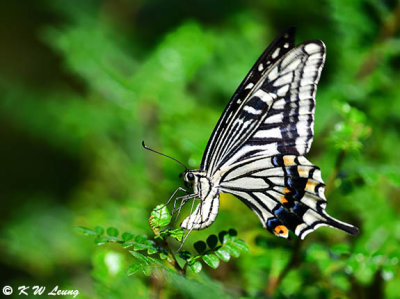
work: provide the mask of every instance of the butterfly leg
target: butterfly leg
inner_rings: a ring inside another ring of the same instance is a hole
[[[198,194],[194,193],[196,194],[191,194],[183,196],[177,197],[174,203],[174,208],[171,214],[174,215],[176,214],[173,226],[175,226],[176,222],[178,218],[182,208],[186,203],[189,199],[196,199],[197,196],[198,198]],[[180,204],[178,208],[179,209],[175,209],[175,203],[179,200],[181,200]],[[172,216],[171,219],[172,221]]]
[[[162,209],[168,205],[175,196],[176,195],[178,191],[182,191],[183,192],[188,193],[188,191],[181,187],[178,187],[173,193],[166,203],[159,208],[158,208],[153,211],[157,211]],[[177,200],[178,200],[179,196],[178,198],[176,198],[174,202],[174,206],[173,210],[175,209],[175,205]]]
[[[180,245],[176,252],[177,253],[181,250],[183,246],[186,241],[186,240],[193,229],[193,226],[182,238],[181,244]]]
[[[192,226],[189,230],[185,229],[187,232],[182,238],[181,244],[180,245],[176,252],[179,252],[183,246],[186,241],[186,240],[191,232],[194,228],[194,226]],[[196,198],[194,198],[192,202],[190,213],[189,215],[193,215],[192,214],[194,208],[194,205]],[[203,201],[201,199],[197,198],[197,200],[200,200],[199,206],[203,204]]]
[[[177,201],[182,200],[183,202],[183,198],[187,197],[185,196],[190,196],[191,194],[183,196],[182,196],[175,198],[172,211],[171,213],[173,216],[176,211],[176,205]],[[189,192],[185,190],[186,194],[187,193]],[[182,206],[182,203],[181,204]]]

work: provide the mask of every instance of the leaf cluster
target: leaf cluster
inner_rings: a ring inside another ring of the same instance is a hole
[[[220,264],[220,259],[224,262],[229,262],[232,257],[238,258],[242,252],[249,253],[249,247],[244,241],[238,238],[236,230],[221,231],[217,236],[213,234],[207,237],[206,241],[196,241],[193,246],[197,253],[192,253],[187,250],[178,252],[174,252],[167,241],[170,238],[183,242],[184,230],[171,228],[169,226],[173,217],[166,206],[157,206],[151,213],[149,223],[154,235],[153,239],[145,235],[136,235],[130,232],[125,232],[120,235],[118,229],[114,227],[108,227],[106,230],[98,225],[94,229],[78,226],[75,228],[85,235],[95,237],[94,242],[98,245],[104,245],[108,243],[118,243],[123,248],[129,251],[130,255],[134,257],[135,262],[128,267],[127,274],[132,275],[141,270],[145,275],[149,276],[155,268],[171,271],[182,274],[186,274],[186,269],[190,268],[194,273],[198,273],[203,269],[201,261],[212,268],[217,269]]]
[[[249,246],[242,240],[237,238],[237,232],[233,229],[229,229],[229,231],[221,231],[218,236],[214,235],[210,235],[206,240],[206,242],[200,241],[195,242],[193,246],[197,252],[196,256],[187,251],[180,252],[180,257],[185,260],[193,272],[197,273],[201,271],[202,267],[200,260],[215,270],[220,264],[220,259],[224,262],[229,262],[231,256],[237,258],[240,256],[241,252],[249,252]]]

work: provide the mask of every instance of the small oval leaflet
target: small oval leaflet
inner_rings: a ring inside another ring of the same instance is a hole
[[[206,241],[208,246],[209,246],[210,249],[214,249],[217,245],[218,241],[218,239],[216,235],[210,235],[207,239]]]
[[[119,233],[118,229],[117,229],[114,227],[108,227],[107,229],[107,233],[108,235],[113,237],[117,237]]]
[[[213,254],[209,253],[211,254],[206,254],[202,256],[202,260],[209,266],[214,269],[216,269],[219,265],[220,261],[219,261],[218,257]]]
[[[201,254],[205,252],[207,247],[206,243],[203,241],[198,241],[193,244],[193,245],[196,250],[199,254]]]

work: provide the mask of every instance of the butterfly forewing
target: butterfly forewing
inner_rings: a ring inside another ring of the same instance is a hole
[[[290,28],[283,34],[274,40],[258,59],[245,78],[237,89],[229,102],[217,124],[210,138],[205,151],[200,168],[209,172],[214,168],[210,165],[218,155],[218,150],[221,151],[226,148],[224,144],[224,140],[230,129],[228,124],[232,122],[235,114],[243,105],[244,100],[254,91],[256,84],[260,81],[262,77],[268,70],[271,65],[272,65],[294,47],[295,28]]]
[[[316,88],[324,62],[325,54],[325,45],[319,41],[311,41],[298,46],[281,58],[265,75],[262,81],[258,82],[258,87],[237,113],[237,117],[233,123],[232,130],[226,133],[224,149],[216,164],[216,169],[220,169],[227,165],[258,155],[265,155],[270,156],[280,154],[287,154],[304,155],[309,151],[313,137],[313,128],[315,104],[315,96]]]

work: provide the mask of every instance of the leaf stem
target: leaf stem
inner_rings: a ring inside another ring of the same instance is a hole
[[[186,265],[182,268],[179,264],[172,249],[170,247],[166,239],[163,239],[163,244],[165,249],[166,248],[170,257],[170,259],[168,259],[169,263],[174,267],[177,272],[184,276],[186,275],[186,271],[185,267]]]

